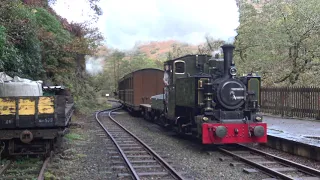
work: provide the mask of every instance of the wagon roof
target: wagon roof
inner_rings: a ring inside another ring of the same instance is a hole
[[[118,82],[119,82],[126,78],[128,75],[137,73],[138,72],[149,70],[157,71],[164,72],[164,71],[159,69],[153,68],[143,68],[145,69],[140,69],[132,72],[125,75],[121,78],[120,78]]]

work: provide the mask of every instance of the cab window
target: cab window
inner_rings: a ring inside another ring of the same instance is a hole
[[[175,73],[178,74],[184,74],[185,72],[185,62],[183,61],[179,61],[175,62]]]

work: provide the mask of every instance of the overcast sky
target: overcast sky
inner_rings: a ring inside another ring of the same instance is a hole
[[[193,44],[203,42],[205,34],[209,34],[216,38],[220,38],[229,41],[234,38],[236,34],[235,30],[239,24],[238,19],[239,15],[235,0],[133,0],[99,0],[104,13],[97,25],[105,37],[107,46],[124,50],[132,48],[136,42],[157,41],[173,39]],[[88,19],[88,10],[86,4],[86,0],[57,0],[57,2],[53,7],[57,13],[71,21],[81,22]]]

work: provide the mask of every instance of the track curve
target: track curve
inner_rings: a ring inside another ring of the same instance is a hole
[[[122,157],[131,173],[133,178],[139,180],[145,178],[147,179],[159,177],[169,179],[177,179],[181,180],[184,179],[180,173],[179,173],[145,143],[132,133],[115,120],[111,115],[114,112],[121,109],[121,107],[116,107],[106,110],[100,111],[96,113],[96,120],[102,128],[105,131],[117,148]],[[109,121],[102,123],[99,118],[99,114],[103,112],[108,112]]]

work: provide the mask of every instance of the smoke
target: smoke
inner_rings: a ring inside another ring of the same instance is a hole
[[[102,57],[97,57],[87,56],[86,59],[86,70],[89,74],[93,75],[97,75],[99,73],[103,71],[104,58]]]

